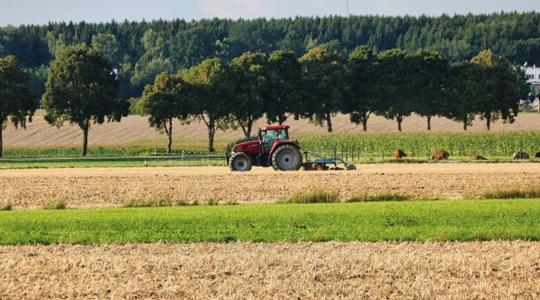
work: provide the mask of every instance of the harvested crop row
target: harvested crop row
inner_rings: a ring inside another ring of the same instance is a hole
[[[204,202],[210,200],[222,203],[235,202],[240,204],[259,203],[272,203],[284,198],[290,197],[293,193],[321,189],[338,192],[344,199],[362,195],[375,195],[383,193],[403,194],[415,198],[436,198],[451,199],[477,195],[496,190],[520,188],[524,189],[540,185],[540,164],[530,163],[504,164],[460,164],[442,163],[440,164],[384,164],[359,166],[359,171],[349,172],[299,172],[281,173],[266,169],[257,169],[253,172],[240,174],[231,172],[225,167],[134,168],[121,168],[6,170],[0,172],[0,203],[9,202],[16,208],[39,208],[51,202],[63,201],[70,207],[103,207],[120,206],[128,201],[165,198],[175,202],[184,201],[191,202],[195,201]]]
[[[337,243],[257,244],[249,243],[227,244],[158,244],[111,246],[18,246],[0,247],[0,298],[196,298],[306,298],[339,297],[354,299],[369,298],[417,298],[432,299],[440,297],[451,299],[463,298],[508,299],[519,297],[531,299],[540,297],[540,246],[538,242],[513,241],[515,242],[428,243]]]

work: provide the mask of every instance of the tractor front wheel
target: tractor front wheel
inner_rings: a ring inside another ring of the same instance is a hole
[[[251,159],[247,154],[240,152],[239,153],[235,153],[230,157],[229,162],[229,166],[231,170],[231,171],[244,172],[250,171],[252,168],[252,163]]]
[[[283,145],[278,148],[272,155],[272,165],[274,169],[282,171],[293,171],[297,170],[301,167],[303,158],[302,159],[302,154],[298,148],[292,145]]]

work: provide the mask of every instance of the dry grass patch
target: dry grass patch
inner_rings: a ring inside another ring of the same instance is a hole
[[[345,201],[348,202],[352,202],[350,203],[359,202],[373,202],[396,201],[405,201],[410,200],[413,198],[411,196],[402,194],[392,193],[383,193],[379,194],[375,194],[373,195],[365,194],[356,196]]]
[[[515,189],[501,190],[503,189],[487,192],[482,195],[482,198],[487,199],[540,199],[540,188],[534,187],[535,188],[521,189]]]
[[[44,204],[42,208],[46,210],[62,210],[67,208],[67,204],[66,200],[62,199],[58,199],[56,200],[52,200]]]
[[[0,211],[11,211],[13,208],[12,204],[10,203],[12,202],[6,202],[2,204],[0,204]]]
[[[279,200],[278,203],[285,204],[297,204],[320,203],[332,203],[341,202],[339,192],[331,192],[320,190],[314,190],[316,191],[300,192],[294,193],[290,198],[286,199]]]

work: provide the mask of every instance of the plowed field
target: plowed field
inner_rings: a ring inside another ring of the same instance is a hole
[[[66,202],[69,207],[104,207],[119,206],[129,200],[142,200],[158,197],[167,197],[174,201],[183,201],[187,202],[217,200],[221,203],[234,202],[241,204],[260,203],[272,203],[299,191],[324,190],[339,192],[344,199],[365,194],[397,193],[421,199],[441,198],[446,199],[456,199],[472,196],[479,196],[485,192],[502,189],[525,188],[540,186],[540,164],[535,163],[481,164],[447,163],[436,163],[432,164],[386,164],[358,165],[358,171],[297,172],[283,173],[269,169],[255,168],[253,172],[241,174],[230,172],[226,167],[174,167],[152,168],[93,168],[5,170],[0,171],[0,202],[11,202],[15,208],[38,208],[49,202],[61,200]]]

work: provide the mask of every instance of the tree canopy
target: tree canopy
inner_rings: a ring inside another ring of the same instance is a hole
[[[30,76],[20,68],[14,56],[8,56],[4,58],[0,58],[0,157],[3,157],[3,131],[9,123],[16,127],[25,127],[27,120],[31,121],[34,113],[37,107],[37,103],[31,94],[30,89]]]
[[[146,86],[140,101],[137,104],[141,114],[149,116],[148,121],[151,126],[164,131],[168,138],[168,154],[172,154],[173,119],[178,119],[185,122],[189,120],[192,112],[194,103],[191,97],[188,85],[177,74],[161,73],[156,78],[153,84]]]
[[[83,130],[83,139],[82,156],[87,155],[88,133],[92,123],[102,124],[106,121],[120,121],[122,117],[127,115],[130,103],[117,97],[118,80],[111,64],[91,49],[81,46],[68,46],[51,62],[45,92],[42,99],[42,106],[46,109],[45,119],[53,125],[60,126],[65,122],[78,125]]]

